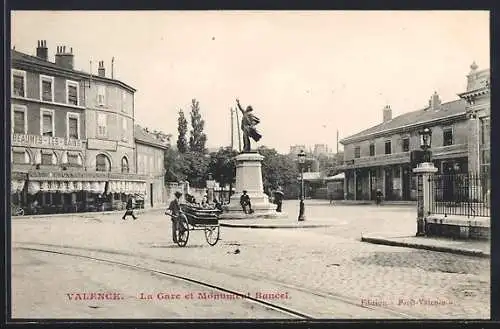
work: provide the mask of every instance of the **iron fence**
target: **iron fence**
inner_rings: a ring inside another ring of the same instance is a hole
[[[490,194],[491,180],[489,174],[469,173],[465,174],[451,174],[435,175],[430,177],[431,198],[430,207],[430,212],[434,214],[455,215],[460,215],[470,217],[490,217]]]

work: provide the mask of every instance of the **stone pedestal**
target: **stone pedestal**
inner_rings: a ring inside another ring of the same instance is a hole
[[[275,212],[276,206],[269,202],[269,197],[264,193],[261,166],[261,162],[265,157],[256,152],[251,152],[247,153],[242,153],[236,156],[236,180],[234,192],[229,205],[225,207],[223,214],[221,214],[221,218],[226,219],[232,219],[249,218],[262,217],[266,218],[281,217],[285,215]],[[244,214],[240,204],[240,200],[243,190],[246,190],[250,198],[254,214]]]

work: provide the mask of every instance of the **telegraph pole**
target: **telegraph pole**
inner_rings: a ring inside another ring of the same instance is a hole
[[[230,108],[231,114],[231,150],[235,149],[234,148],[234,116],[233,109],[232,107]]]
[[[236,114],[237,128],[238,134],[238,138],[239,152],[241,152],[242,151],[241,146],[241,135],[240,135],[241,133],[239,127],[239,117],[238,112],[239,111],[235,110]]]

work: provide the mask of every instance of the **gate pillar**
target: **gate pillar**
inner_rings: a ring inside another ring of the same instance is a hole
[[[425,229],[425,219],[430,213],[435,196],[432,192],[432,188],[433,180],[431,179],[433,174],[438,171],[438,168],[434,167],[433,163],[428,162],[424,162],[419,164],[413,171],[417,176],[417,231],[416,236],[422,236],[426,234]]]

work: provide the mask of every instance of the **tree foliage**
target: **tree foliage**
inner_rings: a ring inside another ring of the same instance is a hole
[[[264,191],[269,192],[275,189],[279,186],[286,190],[297,184],[298,170],[296,160],[287,155],[279,154],[275,149],[271,149],[261,145],[258,150],[260,154],[265,157],[262,163],[262,170]]]
[[[177,148],[180,153],[186,153],[187,149],[187,139],[186,135],[188,130],[188,124],[183,112],[182,110],[183,109],[179,110],[178,123],[178,131]]]
[[[205,153],[205,146],[207,138],[204,132],[204,125],[205,123],[202,117],[200,112],[199,103],[196,99],[192,99],[191,110],[190,114],[191,118],[191,126],[192,126],[190,139],[189,140],[189,147],[191,152],[200,153]]]
[[[236,171],[235,162],[234,158],[239,153],[235,150],[231,150],[230,146],[225,148],[221,148],[216,152],[210,153],[210,159],[209,170],[215,180],[219,182],[222,186],[233,183],[235,179]]]

